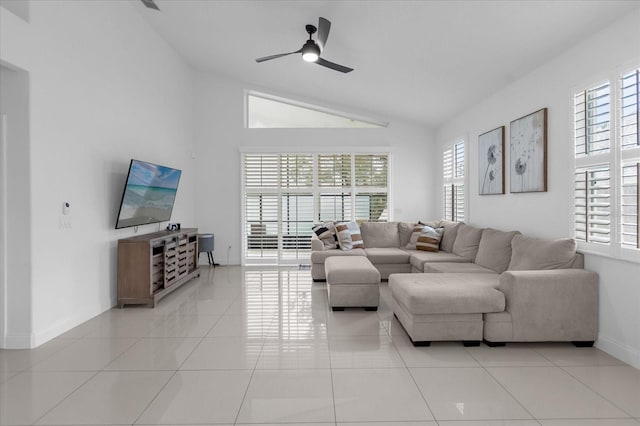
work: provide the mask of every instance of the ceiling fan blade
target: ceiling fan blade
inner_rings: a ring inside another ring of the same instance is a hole
[[[317,58],[319,59],[314,63],[321,65],[331,69],[345,73],[349,73],[350,72],[354,69],[344,66],[325,60],[321,58]]]
[[[327,41],[331,26],[331,22],[323,17],[319,17],[318,29],[317,42],[320,48],[321,53]]]
[[[278,54],[257,58],[256,61],[258,63],[270,60],[279,58],[285,56],[302,52],[302,48],[298,50],[293,52]]]
[[[158,10],[158,11],[160,10],[153,0],[141,0],[144,5],[148,8]]]

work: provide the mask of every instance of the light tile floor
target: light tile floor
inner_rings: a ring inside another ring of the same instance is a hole
[[[155,308],[137,307],[110,310],[34,350],[0,351],[0,425],[215,425],[219,425],[392,426],[640,426],[640,371],[595,348],[576,348],[569,344],[510,344],[502,348],[464,348],[459,342],[435,343],[429,348],[414,348],[389,309],[389,289],[385,282],[381,286],[381,306],[377,313],[356,309],[333,313],[327,306],[326,285],[312,282],[309,271],[286,268],[203,267],[201,277],[170,295]]]

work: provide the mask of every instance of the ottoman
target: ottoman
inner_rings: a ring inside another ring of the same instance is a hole
[[[336,256],[325,259],[325,270],[329,304],[333,311],[340,311],[347,307],[363,307],[367,310],[376,311],[379,303],[379,293],[380,273],[366,257],[356,256]]]
[[[462,340],[465,346],[478,346],[483,338],[483,314],[491,312],[503,312],[505,308],[505,295],[495,288],[499,282],[499,275],[483,273],[463,273],[429,274],[430,273],[392,274],[389,279],[389,287],[391,291],[393,312],[409,336],[414,346],[429,346],[432,341]]]

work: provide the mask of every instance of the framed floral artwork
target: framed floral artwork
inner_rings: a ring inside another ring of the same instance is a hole
[[[510,192],[514,193],[531,192],[547,192],[547,107],[540,110],[510,122]]]
[[[501,126],[478,136],[478,189],[480,195],[505,194],[504,175],[504,159],[505,127]]]

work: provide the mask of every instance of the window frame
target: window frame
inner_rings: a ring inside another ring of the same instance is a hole
[[[610,230],[609,234],[610,240],[608,244],[604,244],[580,240],[576,239],[576,206],[575,199],[576,193],[575,182],[573,191],[574,201],[572,208],[572,234],[577,241],[578,248],[581,252],[634,262],[640,263],[640,249],[622,245],[622,175],[623,167],[633,162],[640,162],[640,145],[623,149],[622,142],[622,105],[621,101],[622,77],[640,68],[640,63],[628,63],[574,86],[571,91],[571,116],[572,152],[574,164],[574,175],[580,169],[594,169],[600,166],[609,166],[610,186]],[[575,104],[575,96],[579,93],[599,86],[608,82],[610,90],[610,105],[609,136],[610,144],[608,152],[580,156],[576,153]],[[640,123],[636,123],[637,129],[640,130]],[[640,198],[636,201],[640,205]]]

